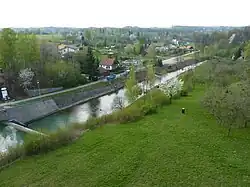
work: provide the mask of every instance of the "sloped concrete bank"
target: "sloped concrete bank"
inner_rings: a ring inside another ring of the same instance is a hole
[[[105,95],[110,94],[124,87],[124,81],[119,81],[121,82],[116,81],[115,85],[110,85],[97,88],[91,90],[77,89],[73,91],[60,94],[49,95],[48,97],[43,97],[29,102],[25,102],[21,104],[15,105],[6,106],[2,109],[0,109],[0,121],[5,121],[14,119],[23,123],[30,123],[60,111],[88,101],[92,99],[100,97]],[[195,59],[191,61],[188,61],[181,64],[176,65],[169,68],[165,66],[161,68],[168,68],[168,72],[172,72],[190,65],[198,63]],[[138,81],[143,81],[146,75],[146,71],[140,71],[142,72],[137,72],[136,76]]]
[[[125,85],[122,83],[118,83],[114,86],[108,86],[91,90],[86,91],[78,90],[72,93],[72,92],[59,95],[59,94],[38,100],[30,102],[25,103],[21,105],[15,105],[6,107],[0,111],[0,121],[5,121],[9,120],[14,119],[23,123],[30,123],[60,111],[90,100],[96,98],[106,95],[121,89]]]

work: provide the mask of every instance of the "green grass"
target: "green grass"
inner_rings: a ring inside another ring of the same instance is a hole
[[[60,35],[56,34],[53,35],[53,34],[42,35],[44,34],[37,34],[36,37],[41,40],[44,40],[49,41],[49,40],[53,42],[59,42],[64,38]]]
[[[227,138],[227,130],[217,124],[213,117],[205,112],[200,106],[199,99],[203,94],[203,88],[196,88],[192,95],[178,100],[174,100],[172,105],[164,107],[160,112],[154,115],[148,116],[138,122],[121,125],[106,125],[89,132],[72,144],[49,153],[45,155],[34,156],[17,162],[4,170],[0,171],[0,186],[70,186],[74,187],[79,186],[168,186],[250,186],[250,147],[249,130],[234,130],[231,136]],[[183,106],[187,109],[187,115],[182,115],[180,111]]]

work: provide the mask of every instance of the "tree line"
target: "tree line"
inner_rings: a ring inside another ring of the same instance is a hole
[[[88,82],[88,77],[83,76],[82,74],[88,74],[91,80],[98,72],[98,59],[94,57],[93,51],[91,47],[87,48],[73,56],[71,59],[61,59],[58,53],[57,47],[55,44],[46,42],[38,39],[35,34],[19,33],[15,33],[12,29],[6,28],[0,32],[0,66],[4,73],[5,85],[8,89],[10,95],[14,98],[21,95],[25,95],[25,89],[31,89],[41,88],[58,87],[62,87],[66,88],[70,87],[74,87]]]

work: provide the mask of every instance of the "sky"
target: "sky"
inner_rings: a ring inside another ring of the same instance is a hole
[[[0,28],[9,27],[43,27],[47,26],[68,27],[77,27],[81,28],[86,27],[121,27],[128,26],[151,27],[170,27],[174,25],[203,26],[245,26],[250,24],[248,9],[250,2],[249,0],[239,0],[235,1],[225,0],[156,0],[38,0],[1,0],[0,5]]]

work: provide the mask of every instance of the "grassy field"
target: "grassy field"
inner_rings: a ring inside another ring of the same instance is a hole
[[[146,117],[141,121],[124,125],[108,125],[87,133],[81,138],[71,145],[57,150],[44,155],[35,156],[18,162],[0,172],[0,186],[70,186],[74,187],[79,186],[150,186],[181,186],[185,187],[190,186],[250,186],[250,142],[248,130],[234,130],[231,136],[227,138],[227,130],[219,126],[213,118],[200,107],[199,99],[203,93],[203,88],[197,88],[195,92],[190,96],[174,101],[172,105],[165,107],[160,113]],[[187,109],[187,114],[183,115],[180,111],[183,106]]]
[[[39,35],[40,34],[36,35],[38,39],[48,41],[57,42],[59,42],[64,38],[60,35],[56,34],[52,35],[54,34],[42,35],[43,34]]]

